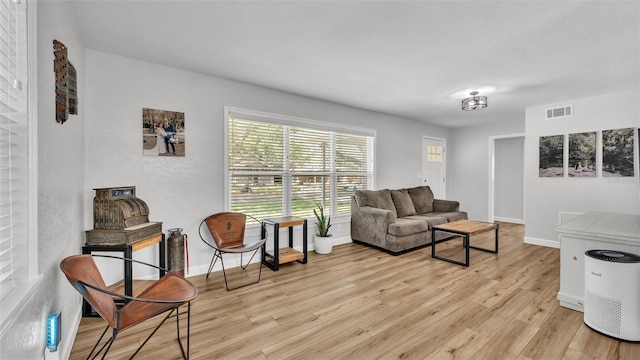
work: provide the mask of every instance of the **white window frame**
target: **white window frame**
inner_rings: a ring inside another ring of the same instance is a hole
[[[28,177],[27,181],[28,205],[28,239],[26,239],[28,258],[27,273],[23,280],[17,283],[16,287],[6,296],[0,302],[0,336],[11,327],[17,315],[27,304],[29,298],[33,295],[44,275],[38,273],[37,212],[38,207],[37,188],[37,155],[38,151],[37,142],[37,43],[37,5],[36,1],[10,0],[26,6],[26,19],[27,42],[26,46],[27,58],[26,78],[21,81],[24,91],[27,91],[27,115],[28,133],[27,137],[28,147]]]
[[[370,154],[372,161],[369,165],[373,167],[370,177],[367,182],[367,189],[375,189],[376,167],[375,168],[376,147],[376,130],[322,121],[301,118],[229,106],[224,106],[224,147],[225,151],[224,164],[225,177],[224,182],[225,195],[224,196],[224,204],[226,211],[230,211],[231,207],[231,201],[229,165],[229,118],[234,113],[242,114],[247,120],[254,120],[264,122],[270,122],[275,124],[309,128],[333,132],[348,133],[373,137],[373,142]],[[330,206],[333,222],[342,218],[350,218],[350,214],[337,214],[337,190],[335,185],[331,185]],[[287,206],[283,207],[283,216],[291,215],[291,202],[288,201]],[[330,159],[331,168],[330,173],[331,178],[338,176],[336,175],[334,159]],[[331,135],[331,141],[335,143],[335,135]],[[286,201],[290,194],[283,194]],[[287,181],[285,175],[282,182]],[[330,183],[334,184],[337,182],[333,181]]]

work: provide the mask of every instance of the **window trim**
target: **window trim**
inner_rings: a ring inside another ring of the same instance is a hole
[[[37,157],[38,149],[37,110],[38,112],[37,82],[37,2],[25,1],[27,22],[26,26],[27,32],[27,115],[28,132],[27,136],[28,146],[28,178],[27,182],[28,190],[28,233],[27,246],[28,264],[27,268],[28,273],[25,281],[19,283],[13,291],[0,302],[0,306],[3,310],[0,314],[0,335],[8,330],[16,319],[16,315],[25,308],[29,298],[33,296],[43,278],[43,274],[39,274],[38,263],[38,225],[38,217],[37,213],[38,205],[38,193],[37,189],[38,167]]]
[[[375,183],[377,167],[376,165],[377,133],[375,129],[365,128],[342,124],[278,114],[259,111],[230,106],[224,106],[223,120],[224,126],[224,211],[230,211],[231,207],[231,195],[228,190],[230,187],[229,164],[229,118],[235,114],[242,115],[243,119],[297,127],[306,127],[325,131],[342,132],[357,135],[369,136],[373,138],[372,150],[373,162],[373,170],[371,175],[370,188],[375,188]],[[349,217],[349,214],[332,214],[334,221]],[[331,195],[331,201],[336,202],[335,197]],[[331,209],[335,209],[335,204],[331,203]]]

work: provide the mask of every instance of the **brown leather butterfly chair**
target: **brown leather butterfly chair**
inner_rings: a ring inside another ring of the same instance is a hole
[[[265,230],[261,231],[266,235],[261,239],[250,243],[244,244],[244,238],[247,214],[233,212],[222,212],[211,215],[203,220],[200,224],[199,229],[199,234],[201,238],[206,244],[214,249],[214,253],[206,277],[208,278],[217,260],[221,260],[226,289],[231,290],[260,282],[262,266],[261,262],[257,281],[230,288],[228,285],[222,254],[227,253],[240,254],[240,265],[243,270],[247,267],[260,248],[264,246],[267,235]],[[214,242],[207,240],[202,234],[201,229],[205,223]],[[253,254],[246,265],[242,265],[242,254],[253,251]]]
[[[177,331],[177,338],[183,357],[188,360],[189,354],[190,320],[190,303],[198,294],[197,289],[188,281],[176,273],[168,272],[136,297],[119,294],[109,291],[97,267],[93,257],[112,258],[139,263],[157,268],[157,266],[134,260],[112,256],[83,254],[66,257],[60,264],[61,269],[71,284],[106,322],[107,326],[86,359],[89,359],[100,343],[109,328],[113,330],[111,338],[107,340],[93,357],[94,360],[104,349],[103,360],[119,332],[129,328],[162,313],[168,312],[168,314],[139,347],[131,357],[135,356],[166,320],[172,315],[176,317]],[[181,313],[179,308],[186,303],[187,328],[186,353],[180,338],[180,328],[179,319],[185,312]],[[117,307],[114,297],[118,297],[126,302],[123,306]]]

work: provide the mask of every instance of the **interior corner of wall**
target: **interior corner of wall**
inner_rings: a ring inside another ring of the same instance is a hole
[[[524,243],[533,245],[537,245],[547,247],[556,248],[560,249],[560,242],[557,240],[552,240],[544,239],[529,237],[525,237],[524,239]]]

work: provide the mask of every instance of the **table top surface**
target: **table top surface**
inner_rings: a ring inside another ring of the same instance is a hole
[[[121,249],[127,247],[131,247],[133,252],[143,248],[159,243],[163,241],[163,233],[158,233],[145,238],[134,240],[129,243],[124,244],[118,243],[94,243],[90,244],[86,243],[82,247],[91,248],[104,248],[106,252],[110,248],[117,249]]]
[[[486,222],[471,220],[459,220],[456,221],[439,225],[433,226],[434,229],[443,230],[450,230],[454,231],[467,233],[471,235],[480,233],[492,230],[497,229],[498,225],[494,223],[490,223]]]
[[[266,223],[273,224],[278,224],[281,228],[286,227],[301,225],[305,223],[306,219],[292,216],[288,216],[290,217],[270,218],[261,220]]]

